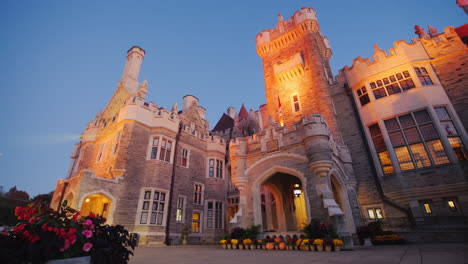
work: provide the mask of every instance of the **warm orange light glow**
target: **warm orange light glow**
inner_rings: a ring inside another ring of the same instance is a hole
[[[90,202],[90,199],[88,198],[86,199],[85,200],[86,203]]]

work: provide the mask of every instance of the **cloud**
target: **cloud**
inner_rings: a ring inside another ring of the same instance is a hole
[[[4,156],[4,153],[0,152],[0,157]]]

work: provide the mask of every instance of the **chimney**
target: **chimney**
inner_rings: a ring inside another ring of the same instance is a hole
[[[227,113],[233,120],[235,117],[236,112],[235,114],[235,108],[233,107],[229,107],[227,110]]]

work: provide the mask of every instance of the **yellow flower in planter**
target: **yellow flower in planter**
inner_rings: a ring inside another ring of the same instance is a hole
[[[244,241],[243,239],[243,244],[246,245],[252,244],[252,240],[250,239],[245,239]]]
[[[338,246],[343,246],[344,244],[342,240],[338,239],[334,239],[333,241],[333,245]]]
[[[303,245],[309,245],[309,239],[304,239],[303,241],[302,239],[301,245],[305,246]]]
[[[234,245],[237,245],[238,244],[238,240],[236,239],[231,239],[231,243]]]
[[[302,239],[298,239],[296,242],[296,246],[300,246],[302,242]]]
[[[315,239],[313,243],[313,245],[323,245],[323,241],[324,243],[323,239]]]
[[[221,244],[226,244],[227,241],[224,239],[219,242]]]

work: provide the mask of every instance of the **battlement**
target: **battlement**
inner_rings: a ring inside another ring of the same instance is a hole
[[[330,49],[331,54],[330,44],[327,38],[320,34],[320,29],[314,9],[309,7],[304,7],[294,13],[288,20],[284,20],[281,14],[278,15],[278,24],[273,28],[265,30],[256,35],[256,40],[257,52],[261,57],[266,53],[280,49],[288,45],[298,39],[305,33],[310,31],[319,33],[322,42],[326,49]]]
[[[347,66],[343,67],[351,87],[353,87],[362,80],[371,76],[402,65],[408,63],[425,61],[436,57],[432,54],[431,49],[436,50],[447,49],[447,44],[454,38],[459,40],[459,49],[466,48],[457,35],[453,27],[444,28],[444,32],[433,37],[425,36],[421,38],[415,38],[409,43],[403,40],[394,41],[392,48],[387,51],[381,49],[375,44],[372,59],[359,57],[355,58],[351,67]]]

